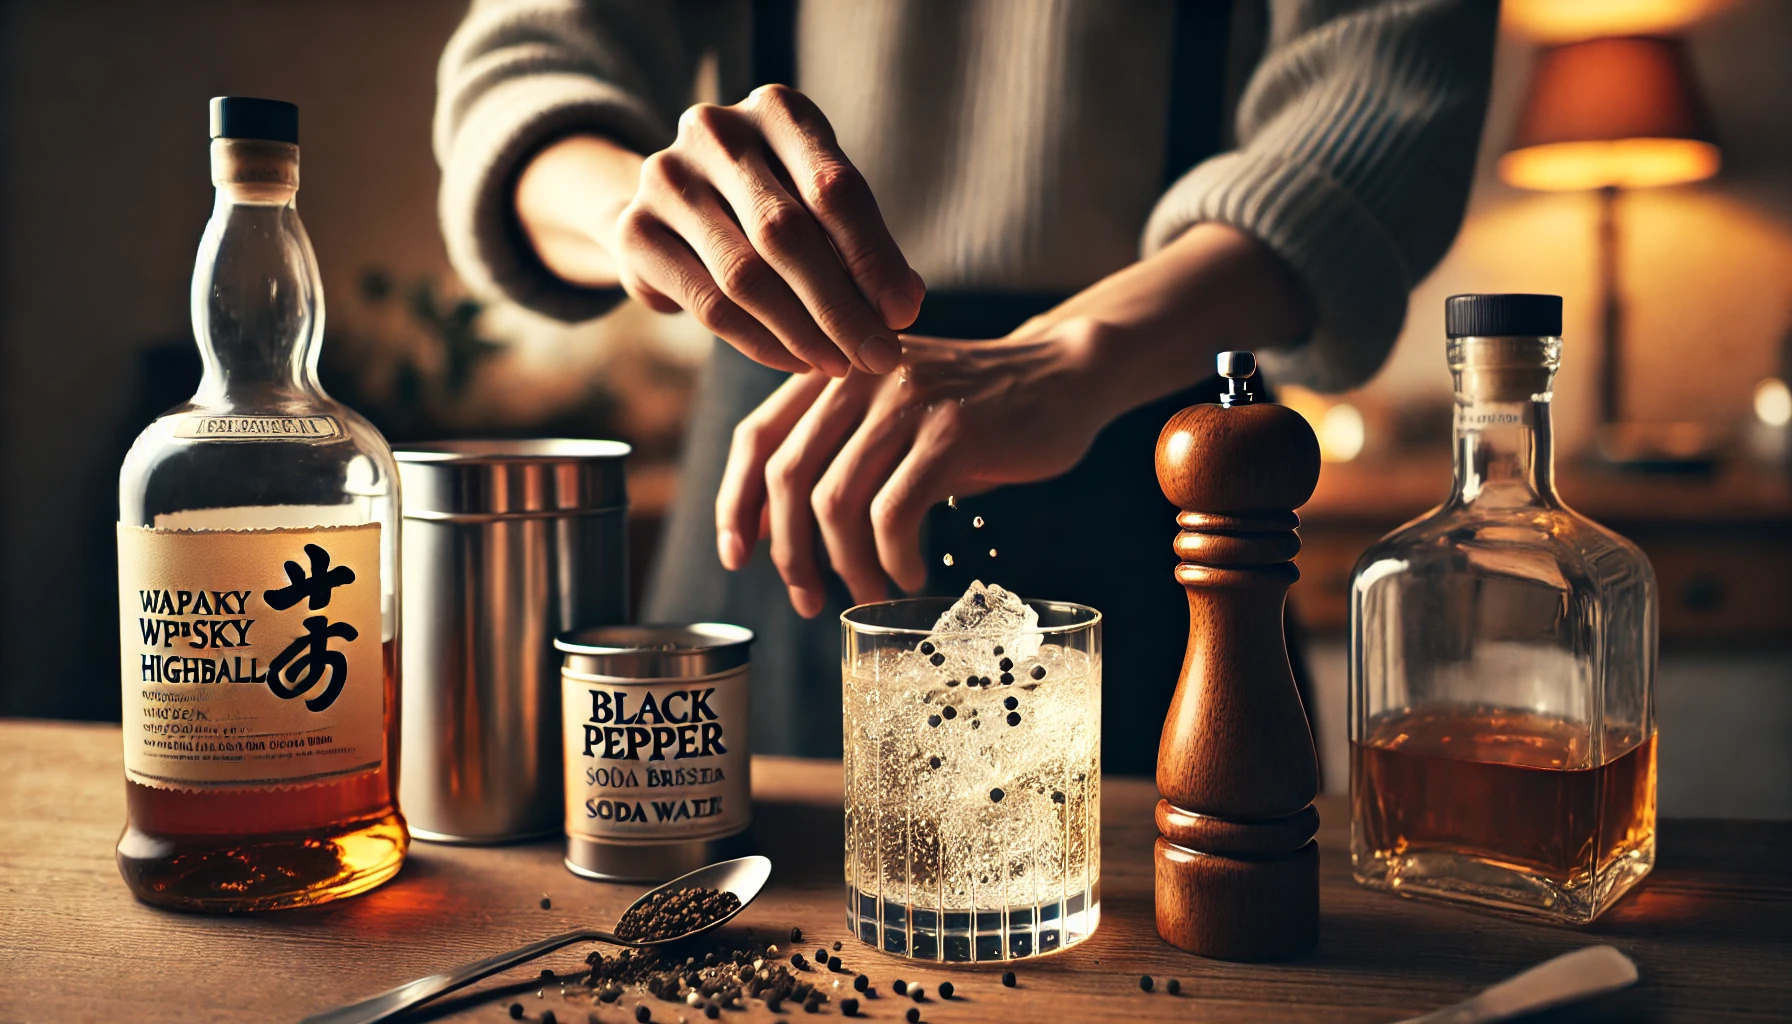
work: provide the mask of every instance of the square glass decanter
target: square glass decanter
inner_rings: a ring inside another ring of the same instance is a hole
[[[1657,640],[1657,586],[1648,560],[1632,543],[1567,508],[1554,490],[1550,425],[1551,389],[1560,354],[1561,300],[1557,296],[1489,295],[1450,298],[1448,357],[1455,384],[1454,488],[1445,503],[1375,543],[1358,561],[1351,586],[1350,730],[1353,872],[1359,883],[1400,893],[1464,901],[1578,924],[1593,920],[1651,869],[1655,850],[1655,736],[1653,682]]]

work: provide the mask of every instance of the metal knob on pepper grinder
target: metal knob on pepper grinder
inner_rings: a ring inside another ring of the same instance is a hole
[[[399,800],[413,835],[429,841],[495,843],[560,834],[563,812],[560,657],[553,639],[568,630],[626,622],[628,609],[626,457],[632,449],[620,441],[543,439],[511,441],[477,440],[407,445],[396,453],[403,493],[402,589],[402,738]]]

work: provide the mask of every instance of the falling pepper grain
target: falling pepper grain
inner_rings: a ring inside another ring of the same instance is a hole
[[[1015,972],[1010,970],[1003,973],[1001,978],[1001,982],[1004,987],[1012,988],[1016,987],[1017,981]]]
[[[869,978],[863,974],[859,974],[854,978],[853,987],[856,991],[863,992],[869,987]]]
[[[840,1009],[843,1016],[852,1017],[857,1016],[859,1007],[859,1001],[851,997],[841,1000]]]
[[[524,1009],[521,1003],[512,1002],[508,1009],[509,1016],[513,1019],[521,1019],[524,1015]]]
[[[911,1024],[918,1024],[921,1015],[919,1008],[911,1007],[905,1012],[905,1020]]]
[[[943,981],[937,988],[938,993],[941,998],[948,1000],[952,999],[955,989],[952,981]]]
[[[1153,978],[1149,975],[1141,975],[1138,981],[1138,985],[1141,990],[1145,992],[1152,992],[1154,985]]]
[[[895,979],[892,984],[892,990],[899,996],[906,994],[907,984],[903,979]]]
[[[648,1024],[652,1016],[650,1008],[645,1004],[638,1004],[634,1014],[636,1021],[642,1024]]]
[[[540,1018],[541,1024],[556,1024],[557,1020],[556,1016],[550,1008],[549,1010],[544,1010]]]
[[[544,896],[540,899],[539,904],[540,908],[544,910],[549,910],[552,906],[550,897]]]
[[[1172,995],[1176,995],[1180,993],[1181,987],[1180,983],[1178,979],[1172,978],[1167,981],[1165,987],[1166,992]]]
[[[800,927],[793,927],[790,931],[790,941],[793,943],[797,943],[801,941],[802,937],[802,933]]]

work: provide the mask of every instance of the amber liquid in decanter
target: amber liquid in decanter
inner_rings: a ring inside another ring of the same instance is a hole
[[[1353,838],[1362,855],[1377,864],[1449,862],[1452,870],[1415,871],[1430,882],[1443,875],[1473,876],[1476,863],[1500,872],[1504,885],[1517,876],[1535,879],[1539,895],[1626,886],[1646,871],[1653,856],[1656,789],[1656,737],[1610,737],[1605,760],[1595,763],[1588,748],[1586,727],[1541,715],[1490,710],[1483,713],[1429,712],[1395,714],[1375,723],[1365,741],[1351,744],[1353,816],[1360,834]],[[1472,883],[1451,894],[1473,900]]]

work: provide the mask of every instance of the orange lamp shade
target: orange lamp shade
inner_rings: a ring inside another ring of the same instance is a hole
[[[1694,181],[1713,176],[1720,166],[1720,155],[1680,40],[1641,36],[1600,38],[1556,46],[1541,52],[1531,77],[1530,88],[1512,145],[1498,162],[1500,177],[1514,186],[1540,190],[1576,190],[1606,187],[1652,187]]]

